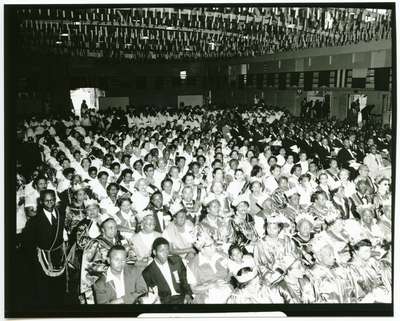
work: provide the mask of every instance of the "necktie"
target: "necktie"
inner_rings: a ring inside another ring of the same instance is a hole
[[[376,154],[375,157],[377,163],[379,167],[382,167],[382,165],[378,157],[377,156]]]
[[[57,229],[58,221],[56,215],[57,214],[52,213],[51,217],[52,219],[52,226],[55,231]]]

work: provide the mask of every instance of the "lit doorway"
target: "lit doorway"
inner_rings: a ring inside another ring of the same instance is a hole
[[[79,116],[80,118],[81,114],[81,105],[83,101],[84,100],[85,100],[88,107],[96,110],[96,112],[99,108],[99,97],[103,97],[105,96],[105,92],[97,88],[79,88],[75,90],[70,90],[70,95],[71,99],[74,109],[75,115]]]
[[[367,106],[367,95],[365,94],[352,94],[354,95],[349,95],[348,98],[347,116],[348,118],[350,111],[351,113],[351,108],[352,104],[358,100],[360,109],[360,111]],[[359,125],[362,121],[362,117],[361,112],[359,112],[357,118],[357,122]]]

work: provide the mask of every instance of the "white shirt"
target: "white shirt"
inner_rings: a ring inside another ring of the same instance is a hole
[[[125,287],[124,280],[123,269],[121,272],[120,279],[119,279],[112,273],[110,268],[108,268],[106,282],[110,282],[113,281],[114,285],[114,287],[112,283],[111,284],[116,293],[117,299],[123,297],[125,294]]]
[[[43,210],[43,211],[50,223],[50,225],[54,225],[52,223],[52,216],[53,216],[57,219],[58,219],[56,213],[55,214],[54,209],[52,213],[51,213],[48,211],[44,209]],[[63,230],[63,237],[64,241],[68,241],[68,236],[66,231],[64,227]]]
[[[167,282],[171,292],[171,296],[178,295],[180,294],[176,292],[174,288],[172,279],[171,275],[171,271],[167,260],[164,264],[160,264],[157,260],[154,260],[157,265],[162,273],[166,281]],[[176,282],[179,283],[179,276],[176,270],[174,276],[176,278]]]
[[[55,211],[51,212],[48,211],[44,209],[43,208],[44,212],[44,213],[52,226],[52,216],[57,219],[57,215],[53,212]]]

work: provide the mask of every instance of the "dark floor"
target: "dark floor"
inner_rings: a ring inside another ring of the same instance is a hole
[[[29,263],[22,249],[17,249],[15,258],[16,262],[16,269],[15,273],[16,277],[16,286],[11,289],[15,292],[15,298],[17,298],[21,309],[26,308],[26,305],[35,305],[36,303],[35,292],[34,285],[32,281],[31,272],[29,269]],[[70,279],[68,283],[68,293],[65,294],[64,301],[64,305],[79,305],[80,303],[77,295],[78,291],[79,278],[77,276]],[[70,275],[77,274],[71,271],[69,273]]]

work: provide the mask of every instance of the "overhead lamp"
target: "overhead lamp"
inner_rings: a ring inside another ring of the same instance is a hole
[[[54,42],[59,45],[62,44],[62,43],[63,42],[59,41]]]
[[[188,51],[192,50],[188,47],[187,46],[184,50]]]
[[[62,30],[60,34],[62,36],[69,36],[69,31],[65,25],[63,25]]]
[[[147,36],[144,36],[141,38],[146,40],[150,38]]]

